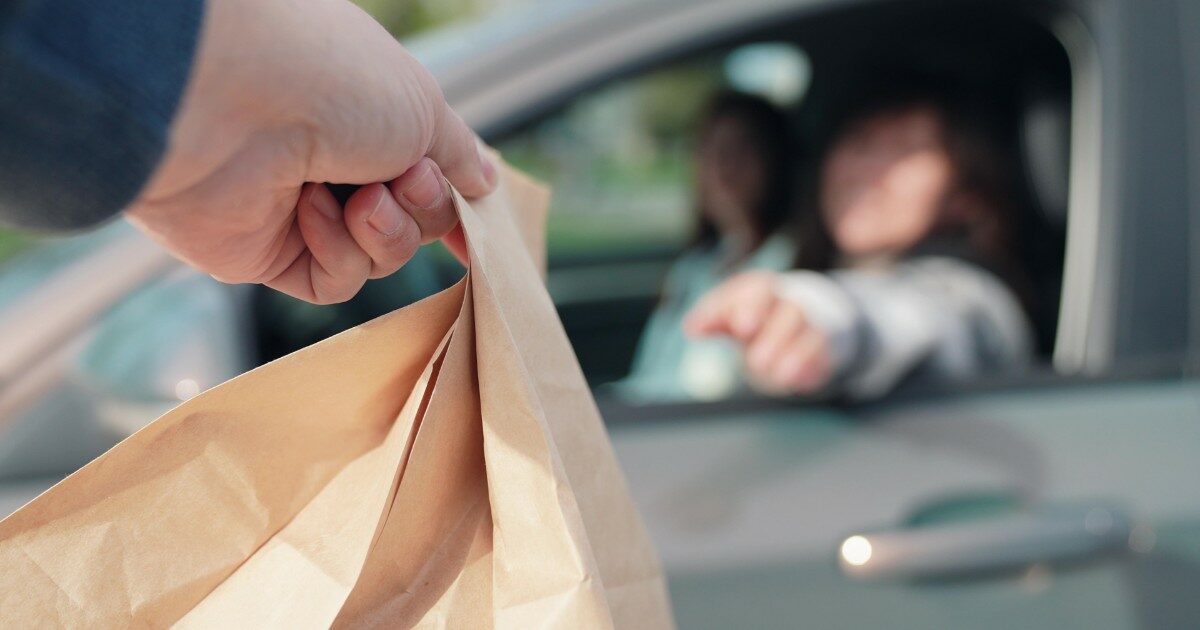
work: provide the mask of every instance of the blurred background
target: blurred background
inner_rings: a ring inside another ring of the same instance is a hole
[[[571,0],[358,0],[434,72],[457,111],[512,163],[553,186],[548,287],[605,417],[637,502],[662,554],[681,627],[1184,628],[1200,625],[1194,586],[1200,576],[1200,386],[1197,382],[1200,256],[1200,4],[1189,0]],[[682,352],[682,388],[630,387],[655,318],[672,306],[671,282],[695,270],[707,194],[696,172],[709,166],[742,173],[772,146],[787,146],[790,195],[782,206],[803,254],[816,251],[805,235],[826,151],[881,88],[930,87],[968,105],[965,118],[985,124],[1007,170],[1004,224],[1012,231],[1004,253],[1023,279],[1010,285],[1028,322],[1031,356],[1019,369],[969,371],[954,379],[903,378],[870,399],[767,397],[736,384],[736,355]],[[10,511],[173,406],[232,376],[440,290],[460,278],[462,269],[438,247],[426,248],[398,274],[372,283],[347,304],[313,307],[259,287],[222,285],[173,261],[121,221],[92,233],[50,238],[0,231],[0,513]],[[782,133],[720,132],[711,111],[719,94],[745,96],[782,117]]]

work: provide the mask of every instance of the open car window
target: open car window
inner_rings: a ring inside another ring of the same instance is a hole
[[[1034,273],[1019,288],[1022,312],[1031,322],[1030,343],[1036,347],[1033,375],[1049,364],[1056,337],[1064,252],[1070,100],[1070,78],[1064,50],[1044,26],[1012,18],[983,28],[996,39],[994,50],[962,41],[972,35],[950,34],[949,19],[926,29],[937,37],[914,35],[895,51],[897,59],[875,59],[882,47],[840,46],[817,27],[786,29],[787,37],[772,33],[653,66],[583,92],[552,113],[538,117],[495,143],[509,160],[549,183],[556,192],[549,227],[550,289],[589,381],[602,388],[626,378],[635,367],[649,327],[665,299],[664,288],[697,234],[696,132],[706,103],[717,91],[732,90],[764,96],[786,113],[795,134],[797,198],[810,193],[819,161],[814,148],[837,115],[838,97],[864,78],[859,70],[894,63],[922,66],[943,56],[941,74],[977,82],[997,75],[995,90],[1009,95],[999,107],[1014,173],[1013,197],[1019,199],[1010,221],[1020,235],[1009,255],[1026,263]],[[966,53],[948,56],[960,46]]]

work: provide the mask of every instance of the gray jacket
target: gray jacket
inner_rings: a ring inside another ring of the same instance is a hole
[[[868,399],[884,395],[904,379],[914,375],[937,380],[961,379],[987,372],[1011,370],[1029,363],[1033,347],[1031,327],[1017,299],[1002,281],[975,265],[951,257],[925,256],[880,269],[849,269],[823,273],[796,271],[783,275],[778,288],[781,297],[802,304],[811,323],[829,336],[836,373],[834,390],[851,398]]]

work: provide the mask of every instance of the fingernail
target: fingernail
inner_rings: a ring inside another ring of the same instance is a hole
[[[479,153],[479,158],[482,172],[487,183],[492,187],[496,186],[498,182],[498,176],[495,164],[493,162],[490,158],[482,153]]]
[[[339,205],[329,194],[321,194],[321,185],[315,185],[310,187],[309,196],[309,203],[322,215],[331,220],[341,220],[341,209]]]
[[[417,171],[413,174],[407,187],[402,190],[400,194],[412,205],[421,209],[429,209],[434,207],[442,201],[443,187],[441,182],[434,172],[427,158],[423,158],[416,167]]]
[[[382,189],[375,207],[367,217],[366,221],[371,227],[384,236],[391,236],[398,231],[402,223],[401,209],[387,197],[390,193]]]

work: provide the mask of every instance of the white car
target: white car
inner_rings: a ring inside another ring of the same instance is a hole
[[[679,624],[684,628],[886,627],[891,628],[1171,628],[1200,626],[1200,423],[1200,266],[1200,4],[1190,0],[861,1],[857,0],[609,0],[544,3],[405,42],[437,75],[456,110],[511,160],[548,180],[558,192],[550,228],[550,289],[588,378],[598,385],[623,376],[665,271],[685,235],[687,192],[686,120],[704,94],[720,83],[762,92],[785,103],[804,129],[820,128],[822,98],[856,78],[847,69],[876,57],[947,72],[990,86],[1007,112],[1026,178],[1037,247],[1029,251],[1047,307],[1035,319],[1044,347],[1039,367],[1019,377],[987,378],[945,387],[906,388],[873,404],[813,403],[752,398],[636,406],[600,394],[614,444],[665,565]],[[0,512],[13,509],[174,404],[262,362],[435,291],[460,273],[450,260],[429,252],[343,306],[307,306],[256,287],[222,285],[177,263],[129,227],[119,222],[97,232],[40,244],[0,265]]]

